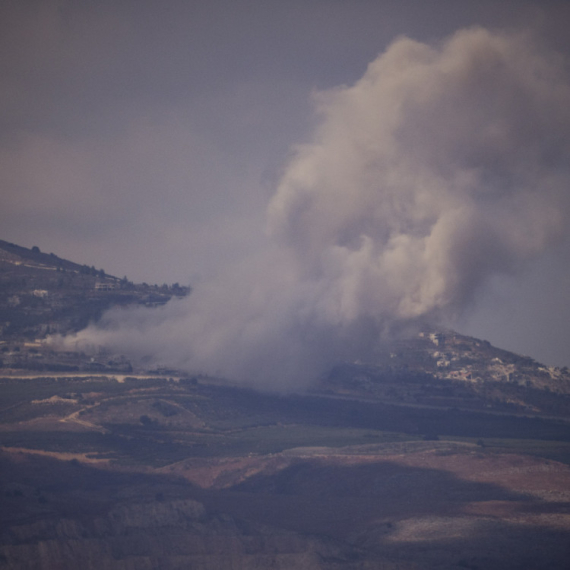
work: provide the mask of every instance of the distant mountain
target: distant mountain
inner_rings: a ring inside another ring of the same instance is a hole
[[[435,407],[447,409],[492,410],[497,412],[548,415],[567,417],[570,413],[570,372],[567,368],[547,367],[527,357],[494,347],[487,341],[449,331],[421,331],[417,337],[388,342],[379,350],[372,363],[345,363],[336,367],[319,385],[317,392],[346,397],[361,397],[399,404]]]
[[[190,292],[190,287],[159,285],[134,284],[125,277],[120,279],[92,266],[82,265],[63,259],[52,253],[42,253],[37,246],[30,249],[0,240],[0,338],[4,340],[42,339],[49,333],[67,334],[84,328],[89,322],[97,320],[105,310],[114,305],[143,304],[152,306],[166,303],[172,296],[184,296]]]

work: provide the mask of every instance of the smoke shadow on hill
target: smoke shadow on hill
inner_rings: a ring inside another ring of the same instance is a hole
[[[544,525],[537,522],[570,514],[570,504],[566,502],[544,502],[535,497],[494,484],[463,480],[444,470],[405,466],[387,461],[356,465],[334,465],[334,459],[298,459],[283,470],[271,475],[256,475],[226,491],[206,492],[200,499],[212,510],[224,510],[232,515],[344,543],[355,559],[402,563],[402,568],[566,568],[570,547],[570,524],[567,519],[565,528]]]
[[[2,544],[16,544],[12,528],[29,525],[33,532],[24,542],[33,550],[41,540],[86,541],[84,545],[121,543],[120,556],[126,559],[144,546],[145,556],[155,556],[153,549],[164,547],[173,536],[184,539],[185,556],[193,556],[187,537],[193,537],[199,547],[233,537],[241,550],[254,540],[258,554],[269,557],[273,536],[296,537],[299,548],[324,552],[323,545],[330,545],[331,558],[321,557],[317,568],[353,570],[364,567],[443,569],[447,568],[494,569],[536,568],[565,569],[570,552],[569,503],[543,500],[496,484],[466,481],[445,470],[402,465],[393,461],[337,456],[291,459],[290,465],[275,474],[253,476],[231,488],[204,490],[171,476],[112,472],[69,461],[12,454],[0,459],[2,491]],[[180,521],[152,528],[156,521],[138,522],[123,536],[115,536],[106,522],[103,535],[99,528],[114,512],[127,522],[134,512],[169,513],[176,507]],[[180,507],[197,500],[206,507],[201,516],[180,515]],[[84,535],[58,536],[67,529],[80,529]],[[167,556],[163,556],[164,569],[173,567]],[[337,464],[342,461],[361,461],[356,464]]]

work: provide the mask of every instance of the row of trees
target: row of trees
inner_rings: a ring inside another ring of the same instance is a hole
[[[191,288],[188,286],[182,286],[178,283],[176,283],[169,285],[165,283],[160,286],[156,284],[154,285],[150,285],[146,283],[141,283],[142,289],[158,291],[177,296],[185,296],[191,292]],[[102,279],[109,277],[103,269],[96,269],[95,266],[82,265],[79,270],[80,275],[89,275]],[[134,289],[138,287],[132,282],[128,280],[126,276],[124,276],[119,283],[121,289]],[[65,273],[67,269],[62,265],[57,265],[57,271]],[[35,253],[41,253],[41,252],[38,246],[34,246],[31,250]]]

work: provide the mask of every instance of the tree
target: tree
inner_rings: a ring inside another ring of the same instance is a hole
[[[148,426],[152,425],[153,422],[151,418],[147,415],[141,415],[140,418],[140,423],[144,426]]]

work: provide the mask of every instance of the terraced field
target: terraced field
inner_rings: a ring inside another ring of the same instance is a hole
[[[566,568],[570,547],[570,426],[560,419],[388,404],[372,399],[309,394],[265,394],[230,386],[210,378],[183,379],[157,376],[114,378],[106,376],[64,376],[0,378],[0,485],[0,567],[115,568],[359,568]],[[44,565],[48,550],[52,566]]]

